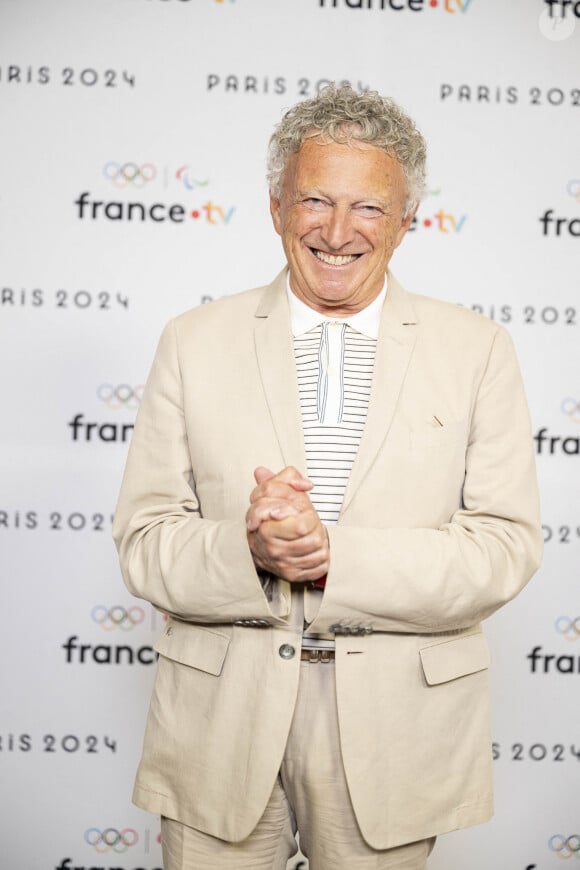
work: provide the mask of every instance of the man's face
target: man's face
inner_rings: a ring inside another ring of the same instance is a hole
[[[270,207],[275,229],[281,237],[290,269],[290,287],[297,297],[319,312],[336,316],[347,316],[366,307],[382,289],[387,265],[395,248],[399,245],[412,220],[413,214],[403,219],[407,188],[403,172],[398,162],[381,149],[355,140],[348,144],[340,144],[315,137],[306,140],[299,151],[287,160],[282,199],[270,198]]]

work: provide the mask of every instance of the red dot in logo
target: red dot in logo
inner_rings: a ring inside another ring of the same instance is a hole
[[[428,219],[424,219],[423,224],[425,227],[429,227],[432,225],[432,221],[431,220],[427,218]]]
[[[200,217],[200,212],[197,210],[193,210],[191,213],[192,218],[196,219]]]
[[[438,6],[438,0],[430,0],[430,6],[434,8]]]

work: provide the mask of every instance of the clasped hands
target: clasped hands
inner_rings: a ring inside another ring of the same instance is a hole
[[[254,563],[259,568],[291,582],[306,582],[320,579],[328,572],[330,557],[328,535],[308,495],[313,485],[291,465],[276,474],[264,467],[255,468],[254,475],[257,484],[250,496],[250,506],[246,514],[247,536]]]

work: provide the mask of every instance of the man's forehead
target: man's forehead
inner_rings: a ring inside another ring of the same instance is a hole
[[[304,142],[299,151],[291,154],[286,166],[285,181],[290,181],[293,187],[304,191],[322,184],[341,187],[341,182],[352,184],[358,175],[360,181],[366,185],[370,183],[374,186],[391,188],[405,183],[404,173],[398,160],[386,151],[371,144],[355,140],[345,143],[338,143],[329,138],[322,140],[318,137],[311,137]],[[350,165],[344,165],[345,160]]]

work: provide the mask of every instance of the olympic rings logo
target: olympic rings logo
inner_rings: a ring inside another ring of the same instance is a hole
[[[127,384],[122,384],[115,386],[108,384],[101,384],[97,390],[97,397],[106,404],[109,408],[118,409],[124,407],[128,409],[134,409],[138,407],[142,397],[144,389],[144,385],[133,387]]]
[[[157,174],[157,169],[153,164],[147,163],[140,166],[131,162],[120,164],[113,162],[108,162],[103,169],[103,175],[114,184],[117,188],[124,188],[130,185],[134,187],[141,188],[156,178]]]
[[[573,619],[565,616],[561,616],[556,620],[555,625],[556,630],[568,640],[573,641],[580,639],[580,616]]]
[[[119,605],[108,608],[103,605],[96,605],[91,612],[91,617],[95,623],[99,624],[104,631],[111,631],[118,628],[125,631],[132,630],[135,626],[140,624],[144,621],[145,613],[141,607],[135,606],[126,609]]]
[[[580,423],[580,401],[569,397],[562,400],[561,411],[565,414],[574,422]]]
[[[126,852],[128,848],[135,845],[139,839],[138,833],[133,829],[123,829],[121,832],[114,828],[108,828],[102,831],[96,828],[90,828],[85,831],[84,836],[85,842],[92,847],[98,852],[103,853],[112,850],[118,853]]]
[[[566,189],[569,195],[576,199],[580,203],[580,179],[573,179],[568,182]]]
[[[548,842],[550,850],[557,853],[559,858],[566,859],[574,856],[580,860],[580,835],[576,834],[566,837],[560,834],[552,836]]]

